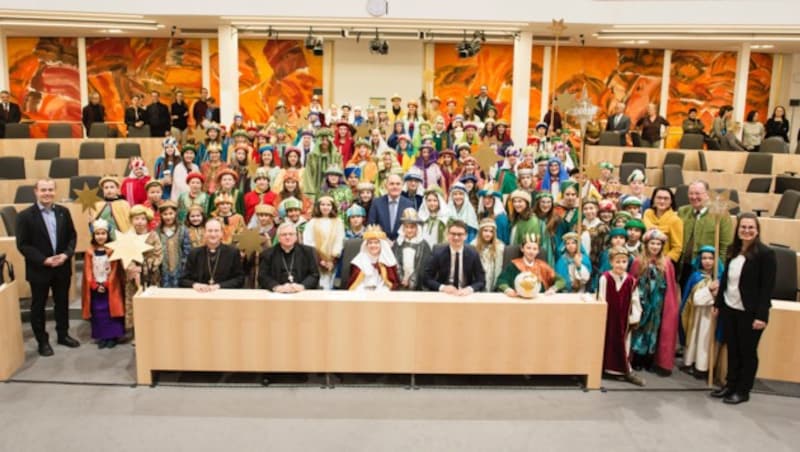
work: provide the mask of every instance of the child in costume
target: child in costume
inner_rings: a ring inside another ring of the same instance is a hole
[[[468,192],[464,184],[457,182],[451,186],[448,202],[448,208],[451,213],[451,218],[463,221],[467,227],[467,236],[466,240],[468,244],[474,239],[478,231],[478,225],[477,216],[471,203],[467,201]]]
[[[693,264],[695,270],[689,278],[683,292],[681,307],[681,336],[686,339],[683,359],[685,368],[698,379],[707,379],[709,370],[709,347],[713,333],[712,326],[712,311],[714,304],[715,294],[719,286],[718,278],[722,275],[722,263],[716,258],[714,247],[706,245],[699,249]]]
[[[488,218],[493,219],[496,226],[496,234],[498,239],[504,244],[509,244],[511,230],[509,220],[502,203],[502,196],[500,192],[494,190],[490,185],[489,187],[482,189],[478,192],[479,200],[478,215],[479,221]]]
[[[352,202],[352,190],[345,184],[343,171],[338,165],[330,165],[325,172],[325,181],[319,193],[333,198],[338,212],[343,221],[346,221],[346,212]]]
[[[641,237],[646,231],[646,227],[640,219],[631,219],[625,224],[625,228],[628,238],[625,247],[630,256],[638,256],[642,250]]]
[[[155,230],[160,223],[160,216],[158,209],[163,200],[163,190],[161,182],[159,180],[153,179],[146,184],[145,188],[147,195],[147,200],[142,204],[154,213],[153,218],[148,227],[151,230]]]
[[[393,251],[398,264],[397,265],[400,290],[420,290],[422,286],[421,281],[421,273],[431,256],[431,248],[423,238],[422,229],[423,222],[415,209],[407,208],[403,211],[400,221],[402,225],[402,230],[393,246]]]
[[[131,174],[123,180],[121,188],[121,197],[127,201],[132,206],[144,203],[147,198],[145,187],[151,178],[147,174],[144,161],[138,157],[134,157],[130,161],[129,166]]]
[[[515,279],[520,273],[529,272],[536,276],[540,283],[540,288],[546,295],[553,294],[564,288],[565,284],[564,280],[543,260],[537,258],[539,247],[537,239],[534,234],[529,234],[525,236],[521,245],[522,257],[514,259],[511,262],[502,272],[499,276],[497,282],[497,291],[502,292],[510,297],[517,297],[519,295],[515,287]]]
[[[451,217],[451,213],[441,190],[438,186],[433,186],[425,190],[425,202],[419,211],[419,218],[424,222],[423,227],[423,238],[428,243],[431,248],[440,243],[445,243],[446,227]]]
[[[246,227],[244,219],[241,215],[233,211],[233,199],[230,194],[224,193],[215,195],[215,202],[216,208],[210,215],[221,220],[222,224],[222,243],[230,245],[234,242],[235,237],[243,231]]]
[[[154,180],[160,181],[163,188],[163,195],[164,199],[170,199],[173,187],[173,177],[176,167],[180,164],[182,159],[178,147],[178,141],[173,137],[166,137],[162,143],[163,153],[156,159],[154,169]]]
[[[208,160],[200,165],[200,171],[203,176],[205,182],[204,189],[207,193],[212,194],[216,192],[217,188],[218,173],[228,168],[227,164],[222,159],[222,148],[218,145],[214,144],[207,148]]]
[[[303,243],[316,249],[319,260],[320,277],[319,288],[325,290],[333,290],[336,267],[343,249],[345,232],[344,224],[338,215],[334,199],[324,194],[317,200],[312,218],[307,224],[303,232]]]
[[[114,176],[103,176],[99,182],[103,196],[103,200],[95,203],[93,220],[102,219],[108,223],[109,241],[113,241],[116,237],[116,231],[127,232],[130,228],[130,206],[127,201],[119,197],[120,182]]]
[[[263,204],[274,205],[276,194],[270,190],[270,178],[267,169],[262,167],[257,169],[253,178],[254,184],[253,189],[244,195],[243,201],[244,205],[244,218],[248,225],[254,225],[256,220],[254,216],[256,206]]]
[[[664,233],[657,229],[649,229],[644,237],[644,250],[631,267],[631,273],[637,277],[637,285],[643,310],[639,326],[632,334],[633,368],[637,370],[643,368],[654,371],[661,376],[670,376],[673,367],[678,333],[679,302],[674,269],[672,262],[664,253],[664,247],[668,239]]]
[[[142,289],[151,286],[157,286],[161,283],[160,270],[163,256],[161,244],[157,232],[148,230],[148,225],[154,216],[151,210],[141,205],[130,208],[130,219],[132,227],[136,234],[140,236],[146,236],[145,243],[153,248],[143,253],[143,263],[132,262],[127,269],[124,291],[125,299],[125,326],[128,331],[132,331],[134,326],[133,317],[133,297]]]
[[[352,239],[363,238],[363,234],[365,230],[365,224],[367,213],[364,208],[357,204],[354,204],[348,208],[346,212],[347,226],[345,233],[345,239]]]
[[[192,248],[203,246],[205,243],[204,239],[206,215],[205,214],[206,209],[199,205],[191,205],[188,210],[184,222],[190,242]]]
[[[479,224],[479,231],[475,240],[471,243],[479,253],[482,266],[484,270],[486,278],[484,292],[490,292],[494,291],[499,275],[502,271],[503,257],[505,246],[499,239],[497,235],[497,226],[495,222],[492,218],[483,218]]]
[[[179,278],[192,245],[188,232],[184,226],[177,219],[177,206],[172,200],[166,200],[158,208],[161,220],[157,231],[161,244],[163,257],[161,267],[161,287],[175,288],[179,287]]]
[[[91,321],[92,337],[96,342],[99,348],[113,348],[125,334],[125,329],[123,291],[123,274],[120,267],[120,261],[109,261],[112,250],[105,245],[109,242],[109,223],[102,219],[97,219],[92,224],[92,241],[85,254],[82,290],[82,310],[83,318]]]
[[[632,333],[639,323],[642,315],[642,308],[636,280],[627,270],[629,263],[629,257],[627,251],[619,246],[609,250],[609,258],[611,262],[611,269],[600,276],[597,295],[599,301],[607,303],[607,316],[603,363],[603,370],[606,374],[620,378],[638,386],[645,386],[645,381],[632,370],[630,357],[631,337]]]
[[[205,178],[201,173],[193,172],[186,175],[186,183],[188,187],[188,191],[180,195],[177,202],[178,208],[178,219],[181,223],[185,220],[190,207],[195,205],[201,207],[204,213],[209,210],[209,195],[202,190],[205,183]]]
[[[386,235],[378,225],[370,225],[365,232],[360,251],[350,263],[351,267],[350,277],[347,286],[349,291],[388,291],[395,290],[399,287],[398,264],[391,247],[391,242],[387,239]]]
[[[232,207],[234,212],[240,215],[244,215],[245,211],[244,206],[244,193],[240,189],[238,184],[240,179],[239,174],[231,168],[227,168],[217,173],[217,188],[216,192],[210,195],[209,205],[209,209],[216,208],[216,198],[221,195],[228,195],[233,201]],[[207,213],[212,216],[212,210]]]
[[[555,268],[556,272],[565,282],[565,291],[572,293],[585,293],[587,291],[591,277],[592,266],[587,252],[581,248],[578,234],[574,232],[570,232],[561,237],[561,254],[558,260]]]

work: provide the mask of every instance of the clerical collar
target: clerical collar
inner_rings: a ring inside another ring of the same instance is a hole
[[[220,248],[221,244],[222,243],[218,244],[213,248],[207,244],[206,247],[207,249],[210,253],[214,253]]]
[[[280,246],[282,252],[287,255],[292,253],[296,247],[296,245],[293,245],[288,251],[282,246]]]

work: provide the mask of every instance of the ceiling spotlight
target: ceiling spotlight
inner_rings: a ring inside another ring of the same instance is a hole
[[[317,39],[314,43],[311,49],[314,56],[322,56],[324,52],[323,47],[323,43],[322,39]]]
[[[313,37],[312,32],[312,28],[309,28],[309,32],[307,37],[305,39],[305,48],[308,50],[313,50],[315,46],[317,40]]]
[[[370,50],[370,53],[375,54],[384,55],[388,54],[389,49],[388,42],[379,38],[378,30],[376,29],[375,39],[371,40],[369,46]]]

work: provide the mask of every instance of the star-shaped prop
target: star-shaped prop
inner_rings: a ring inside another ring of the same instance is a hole
[[[255,253],[259,253],[261,251],[264,238],[257,230],[252,229],[248,229],[237,235],[233,238],[236,240],[238,249],[245,252],[249,256]]]
[[[77,197],[74,202],[81,204],[82,212],[86,212],[88,210],[93,209],[96,203],[101,201],[101,199],[97,194],[97,188],[91,189],[85,181],[83,187],[84,188],[80,189],[73,189],[73,191]]]
[[[490,169],[499,159],[495,148],[491,144],[484,141],[478,147],[475,156],[479,166],[486,174],[489,174]]]
[[[116,239],[105,246],[113,250],[110,261],[121,260],[124,268],[128,268],[132,262],[142,263],[144,259],[144,254],[154,248],[146,243],[147,235],[139,235],[132,228],[124,233],[116,230]]]
[[[464,96],[465,106],[468,108],[473,111],[477,107],[478,103],[478,99],[474,96],[470,95],[470,96]]]
[[[257,170],[259,169],[259,165],[254,161],[256,160],[250,160],[247,166],[248,177],[252,179],[254,179],[256,175]]]
[[[362,122],[356,129],[355,135],[356,139],[361,138],[365,138],[369,137],[370,133],[370,129],[368,125],[367,124]]]
[[[285,110],[280,110],[273,115],[272,121],[277,125],[282,127],[286,125],[288,122],[289,117]]]
[[[560,37],[567,28],[565,24],[564,25],[564,20],[563,18],[559,20],[553,19],[552,21],[552,25],[548,28],[553,32],[554,36],[559,37]]]
[[[738,204],[730,200],[730,190],[723,190],[718,192],[714,192],[710,197],[706,204],[708,209],[708,213],[718,218],[720,218],[730,214],[730,210],[738,206]]]
[[[564,93],[556,96],[555,104],[561,112],[567,113],[571,109],[578,103],[576,98],[574,94],[570,93]]]

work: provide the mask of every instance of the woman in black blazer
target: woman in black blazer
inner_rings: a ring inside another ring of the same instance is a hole
[[[742,213],[738,218],[735,237],[733,243],[729,248],[725,270],[719,284],[713,283],[711,289],[716,298],[714,313],[719,314],[723,329],[724,340],[727,345],[728,372],[726,386],[712,391],[711,396],[719,398],[729,404],[738,404],[747,401],[754,382],[758,366],[757,348],[760,338],[767,324],[773,289],[775,284],[776,260],[774,251],[760,241],[760,226],[756,216],[751,213]]]

